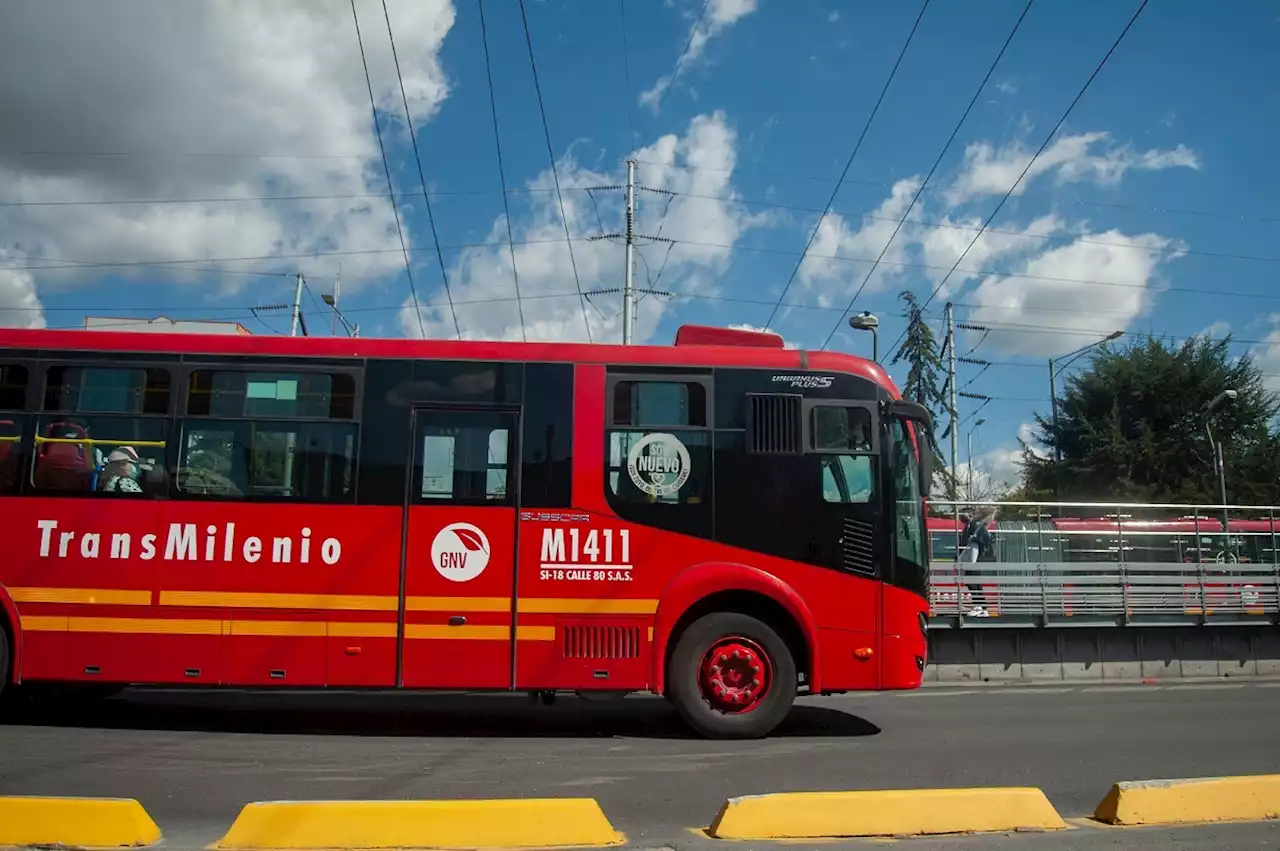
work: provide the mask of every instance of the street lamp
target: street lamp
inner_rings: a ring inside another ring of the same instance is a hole
[[[1048,359],[1051,396],[1051,416],[1055,434],[1054,449],[1054,462],[1061,462],[1060,442],[1057,440],[1059,423],[1058,410],[1056,395],[1056,379],[1061,369],[1069,365],[1082,355],[1095,348],[1122,337],[1125,332],[1118,330],[1101,339],[1066,354],[1056,359],[1052,358]]]
[[[973,462],[972,439],[974,430],[986,423],[985,418],[978,418],[970,428],[967,434],[968,482],[968,492],[967,497],[969,502],[973,503]]]
[[[848,321],[851,328],[858,330],[869,330],[873,338],[873,361],[878,362],[878,318],[873,314],[868,311],[863,312],[850,317]]]
[[[1221,391],[1204,408],[1205,427],[1218,480],[1224,523],[1224,537],[1229,543],[1230,537],[1228,528],[1229,520],[1225,481],[1225,467],[1221,442],[1215,441],[1210,422],[1210,416],[1218,408],[1228,402],[1234,402],[1238,396],[1238,390],[1228,388]]]

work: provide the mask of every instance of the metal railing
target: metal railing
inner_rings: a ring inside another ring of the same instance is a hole
[[[986,502],[957,504],[932,502],[929,522],[931,627],[1023,626],[1261,624],[1280,624],[1280,507],[1171,504]],[[965,516],[987,510],[997,512],[989,528],[994,547],[973,563],[960,545]]]

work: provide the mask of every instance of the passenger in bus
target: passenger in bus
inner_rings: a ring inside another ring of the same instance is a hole
[[[123,446],[109,453],[105,465],[99,478],[99,490],[103,492],[140,494],[144,492],[139,480],[142,471],[151,470],[152,466],[142,461],[133,447]]]

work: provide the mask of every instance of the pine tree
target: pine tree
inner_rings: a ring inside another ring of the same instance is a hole
[[[947,409],[944,388],[945,369],[934,332],[926,320],[922,309],[913,293],[905,291],[898,297],[906,304],[908,321],[907,330],[902,343],[893,356],[891,366],[904,361],[908,364],[908,374],[903,389],[903,396],[926,407],[937,423],[941,411]],[[956,484],[951,478],[947,464],[943,458],[935,436],[933,440],[934,469],[942,480],[944,490],[950,500],[958,497]]]

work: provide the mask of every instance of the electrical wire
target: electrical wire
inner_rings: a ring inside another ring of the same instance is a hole
[[[803,265],[807,253],[819,234],[822,224],[833,205],[857,154],[883,101],[907,51],[913,40],[930,0],[924,0],[919,12],[872,109],[857,141],[846,162],[843,170],[812,232],[800,257],[767,320],[763,327],[770,326],[782,302]]]
[[[394,198],[394,188],[377,112],[376,99],[374,94],[356,9],[355,0],[349,0],[358,42],[380,153],[391,199],[391,205],[402,252],[415,315],[421,338],[426,338],[426,333],[420,309],[408,251],[397,205]]]
[[[671,75],[661,92],[654,108],[655,114],[659,113],[668,94],[678,80],[681,69],[689,53],[696,34],[701,26],[711,1],[705,0],[694,26],[690,30],[688,40],[678,59]]]
[[[523,303],[521,299],[513,230],[503,159],[496,102],[484,9],[484,0],[478,0],[482,39],[495,144],[500,182],[503,193],[503,205],[517,306],[520,320],[522,339],[527,341],[527,333]]]
[[[413,119],[408,102],[386,0],[381,1],[395,70],[405,112],[407,128],[410,138],[421,189],[437,259],[442,276],[443,285],[458,339],[463,339],[450,288],[429,194]],[[419,323],[421,327],[421,317]]]
[[[944,287],[969,252],[979,240],[984,232],[1020,185],[1076,106],[1085,94],[1146,7],[1150,0],[1142,0],[1138,8],[1059,119],[1055,124],[1036,153],[1032,156],[1018,177],[986,219],[970,243],[960,255],[952,268],[933,290],[921,307],[926,308]]]
[[[555,188],[560,215],[564,229],[565,237],[576,287],[580,295],[581,307],[588,342],[592,342],[592,337],[587,309],[587,300],[582,287],[574,254],[559,178],[539,79],[524,0],[519,0],[519,4],[534,84]]]
[[[1029,0],[974,93],[970,101],[924,179],[918,187],[901,219],[896,224],[892,233],[850,300],[846,309],[837,320],[820,349],[825,350],[856,301],[865,289],[873,275],[909,217],[924,190],[943,161],[980,96],[1027,16],[1035,0]]]

